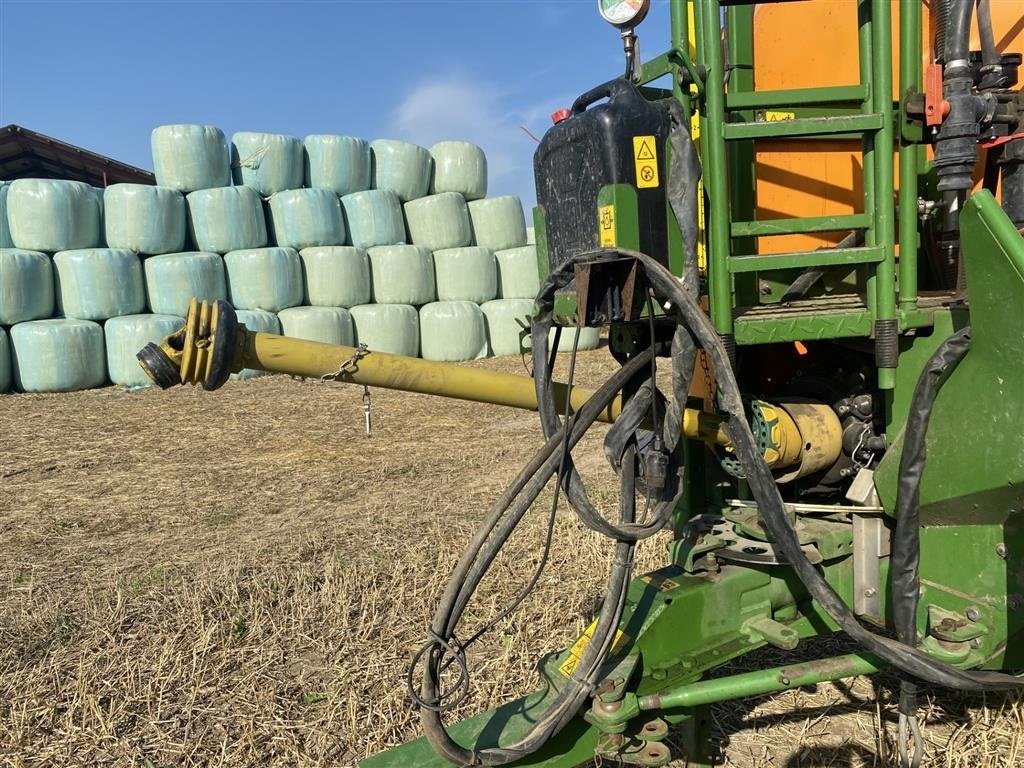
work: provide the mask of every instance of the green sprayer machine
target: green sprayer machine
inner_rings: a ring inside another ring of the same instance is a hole
[[[452,574],[409,674],[410,695],[421,716],[424,738],[363,761],[363,768],[459,765],[578,766],[598,757],[643,766],[714,764],[708,741],[710,704],[887,670],[899,676],[899,752],[904,766],[921,763],[918,685],[974,692],[1024,687],[1024,663],[1024,106],[1018,79],[1024,12],[1018,3],[995,0],[852,0],[774,4],[673,0],[667,52],[643,61],[636,32],[649,0],[598,0],[599,11],[622,34],[626,74],[594,88],[558,114],[535,152],[537,249],[543,277],[529,331],[533,375],[517,376],[248,331],[225,302],[193,304],[183,330],[139,352],[140,363],[161,387],[190,383],[214,390],[244,367],[538,410],[546,441],[489,510]],[[461,621],[475,590],[520,521],[549,484],[615,553],[596,619],[570,649],[540,660],[537,692],[453,725],[445,715],[469,693],[467,650],[479,632]],[[602,327],[619,369],[593,392],[553,379],[552,337],[576,337],[583,327]],[[603,448],[622,490],[617,510],[598,510],[574,464],[572,449],[597,421],[610,422]],[[795,653],[788,665],[734,674],[710,673],[766,644]],[[642,576],[632,572],[636,542],[667,529],[672,535],[664,567]],[[802,640],[835,633],[848,634],[858,650],[837,657],[808,659]]]

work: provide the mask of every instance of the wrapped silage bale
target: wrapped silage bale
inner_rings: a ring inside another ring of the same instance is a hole
[[[224,256],[230,304],[239,309],[259,309],[275,312],[301,304],[303,295],[302,271],[298,254],[293,248],[272,247],[234,251]]]
[[[346,195],[340,199],[349,241],[353,246],[363,249],[378,246],[404,244],[406,240],[406,231],[401,202],[396,194],[389,190],[367,190]]]
[[[369,143],[359,138],[334,135],[310,135],[304,139],[304,154],[305,182],[307,187],[328,189],[340,197],[356,192],[369,189],[371,185],[371,152]]]
[[[267,228],[261,199],[257,193],[248,187],[241,186],[198,190],[187,195],[188,227],[192,241],[199,250],[222,254],[235,250],[261,248],[267,245]]]
[[[227,298],[226,280],[223,260],[218,254],[203,252],[181,252],[154,256],[144,261],[144,272],[148,307],[152,313],[176,316],[185,316],[192,298],[209,302]]]
[[[517,196],[501,196],[473,201],[468,204],[475,245],[491,248],[494,252],[523,246],[527,244],[526,224],[521,201]]]
[[[496,356],[520,354],[531,347],[529,332],[530,328],[530,320],[534,312],[535,307],[533,299],[499,299],[486,302],[480,307],[485,319],[491,353]]]
[[[440,301],[425,305],[420,310],[420,355],[426,360],[457,362],[487,357],[488,353],[487,333],[483,313],[478,305],[470,301]]]
[[[4,328],[0,327],[0,394],[10,391],[12,378],[10,346],[7,332]]]
[[[142,369],[136,356],[138,352],[150,342],[159,343],[169,335],[181,329],[184,324],[184,317],[164,314],[137,314],[111,318],[104,323],[104,332],[108,378],[113,384],[133,388],[148,387],[154,384]]]
[[[383,139],[371,142],[372,164],[372,186],[376,189],[389,189],[397,194],[403,203],[425,196],[429,191],[432,157],[424,147],[401,141]]]
[[[124,183],[111,185],[104,191],[104,218],[106,247],[130,249],[143,254],[157,254],[181,251],[184,247],[186,231],[186,208],[184,196],[178,191],[168,187]]]
[[[471,301],[479,304],[497,297],[497,271],[494,253],[488,248],[472,246],[468,247],[437,250],[433,255],[435,269],[437,296],[439,301]]]
[[[419,313],[414,306],[401,304],[370,304],[352,307],[350,311],[354,327],[356,343],[366,344],[370,351],[410,357],[417,357],[419,353]]]
[[[413,244],[422,246],[432,251],[467,246],[472,242],[472,236],[467,205],[461,194],[454,192],[444,192],[408,202],[404,205],[410,240]]]
[[[103,329],[98,323],[79,319],[46,319],[26,322],[13,326],[10,331],[14,386],[20,392],[68,392],[106,385],[106,366]]]
[[[348,310],[340,307],[306,306],[299,306],[281,310],[278,314],[284,336],[336,345],[352,346],[354,337],[352,319]]]
[[[236,310],[237,323],[244,324],[248,331],[259,333],[281,334],[281,325],[276,314],[262,310]],[[236,373],[232,373],[230,377],[233,380],[239,380],[248,379],[260,376],[271,375],[266,371],[246,368]]]
[[[46,252],[97,247],[100,240],[100,208],[95,191],[91,186],[82,182],[45,179],[18,179],[11,184],[7,199],[7,214],[11,238],[15,247],[27,250]]]
[[[298,138],[280,134],[253,132],[237,132],[231,138],[231,164],[234,183],[250,187],[266,198],[280,191],[302,188],[304,179],[303,144]]]
[[[95,248],[63,251],[56,253],[53,260],[55,271],[55,289],[58,313],[65,317],[86,320],[104,320],[118,316],[141,313],[145,307],[145,291],[141,264],[137,253],[126,249],[107,249]]]
[[[533,244],[521,247],[495,252],[498,276],[498,297],[507,299],[535,298],[540,288],[539,268],[536,249]]]
[[[579,341],[576,347],[578,351],[595,350],[600,344],[600,328],[592,328],[588,327],[580,329]],[[575,326],[562,328],[557,350],[561,352],[571,352],[577,330]],[[553,345],[556,333],[556,328],[552,328],[549,334],[549,345]]]
[[[430,190],[432,194],[447,192],[459,193],[468,201],[485,198],[487,190],[487,163],[485,154],[481,148],[471,143],[460,141],[443,141],[434,145],[430,150],[433,161],[433,170]]]
[[[39,252],[4,247],[0,252],[0,325],[12,325],[26,321],[51,317],[54,309],[54,291],[53,270],[49,257]]]
[[[7,213],[7,201],[10,188],[11,182],[7,181],[0,181],[0,248],[13,248],[14,244],[10,234]]]
[[[369,260],[364,250],[350,246],[328,246],[303,249],[299,254],[302,264],[305,303],[314,306],[341,307],[348,308],[369,302],[371,297],[371,290]]]
[[[344,221],[338,197],[327,189],[295,189],[276,193],[269,199],[269,219],[271,236],[276,245],[300,250],[308,247],[341,245],[345,244],[346,236]]]
[[[377,246],[367,251],[370,262],[373,302],[380,304],[401,304],[420,305],[435,301],[436,295],[433,259],[429,250],[415,245]]]
[[[195,191],[229,186],[231,182],[231,175],[228,145],[224,133],[218,128],[211,126],[186,124],[160,126],[154,129],[151,135],[151,146],[156,180],[158,185],[170,187],[186,194]]]

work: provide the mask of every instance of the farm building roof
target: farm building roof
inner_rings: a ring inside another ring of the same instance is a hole
[[[146,184],[155,184],[155,178],[151,172],[118,161],[17,125],[13,124],[0,128],[0,180],[15,180],[21,178],[53,178],[83,181],[97,187],[123,182]]]

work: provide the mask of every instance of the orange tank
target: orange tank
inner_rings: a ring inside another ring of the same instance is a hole
[[[805,0],[801,2],[757,5],[754,17],[754,73],[756,90],[769,90],[848,85],[859,82],[856,0]],[[757,214],[758,220],[849,214],[863,210],[861,175],[862,159],[859,142],[833,141],[783,140],[756,144]],[[998,50],[1002,52],[1024,52],[1024,2],[1020,0],[990,0]],[[759,253],[810,250],[837,242],[845,234],[826,234],[760,238]],[[892,2],[893,30],[893,93],[898,95],[898,0]],[[931,63],[932,30],[928,2],[923,13],[925,65]],[[972,36],[972,50],[981,49],[976,24]]]

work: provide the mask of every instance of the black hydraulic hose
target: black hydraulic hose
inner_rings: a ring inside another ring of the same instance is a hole
[[[668,102],[673,125],[669,135],[669,143],[672,149],[672,160],[667,188],[667,196],[680,229],[684,250],[683,283],[692,296],[697,296],[699,289],[699,271],[697,247],[699,240],[699,204],[698,197],[701,193],[700,181],[702,174],[701,163],[690,133],[690,129],[681,105],[674,98]]]
[[[935,36],[933,44],[933,57],[935,61],[942,60],[944,56],[949,14],[949,8],[950,0],[933,0],[932,11],[933,17],[935,21]]]
[[[662,439],[669,453],[665,488],[659,499],[653,499],[652,514],[641,523],[631,523],[626,528],[609,523],[590,501],[581,478],[570,456],[566,462],[566,473],[562,480],[562,487],[573,509],[587,526],[613,539],[637,541],[655,534],[667,525],[683,492],[681,473],[681,410],[670,410],[664,419]],[[553,323],[555,293],[574,279],[574,266],[582,257],[575,257],[564,263],[546,279],[536,299],[536,308],[532,323],[532,345],[535,369],[547,356],[548,335]],[[549,437],[561,429],[551,380],[536,377],[538,409],[545,435]],[[640,423],[630,424],[631,417],[643,416],[644,411],[641,398],[636,396],[628,406],[630,413],[623,412],[617,421],[625,425],[624,429],[631,431]],[[675,400],[685,403],[688,392],[688,383],[676,379],[673,394]],[[582,258],[595,258],[596,254],[585,254]],[[650,396],[655,397],[652,381]]]
[[[910,647],[918,645],[917,622],[920,582],[919,574],[920,554],[920,485],[926,461],[926,433],[933,406],[939,389],[970,349],[971,331],[969,326],[945,340],[925,365],[914,391],[904,431],[902,454],[900,458],[895,530],[891,551],[892,599],[894,622],[899,640]],[[898,707],[902,718],[916,719],[917,703],[917,686],[913,680],[902,680]]]
[[[949,0],[949,12],[945,35],[944,60],[946,71],[964,69],[969,69],[969,49],[971,21],[975,0]]]
[[[984,67],[998,66],[1001,62],[1001,57],[996,47],[990,4],[990,0],[977,0],[978,24],[982,49],[982,63]]]
[[[470,597],[499,551],[547,482],[558,470],[563,458],[558,452],[564,441],[564,434],[560,429],[546,443],[497,501],[467,547],[448,582],[431,626],[432,639],[413,661],[424,660],[420,692],[415,697],[420,704],[421,719],[426,736],[437,753],[458,765],[501,764],[511,762],[535,751],[574,717],[593,688],[602,663],[609,653],[625,602],[632,570],[632,542],[618,542],[606,597],[591,640],[575,673],[527,734],[512,744],[478,751],[465,748],[455,742],[448,733],[441,718],[443,692],[439,690],[441,672],[446,657],[458,657],[461,650],[454,638],[454,631]],[[648,349],[630,360],[618,371],[581,407],[572,424],[568,448],[573,447],[625,384],[649,365],[654,350]]]

